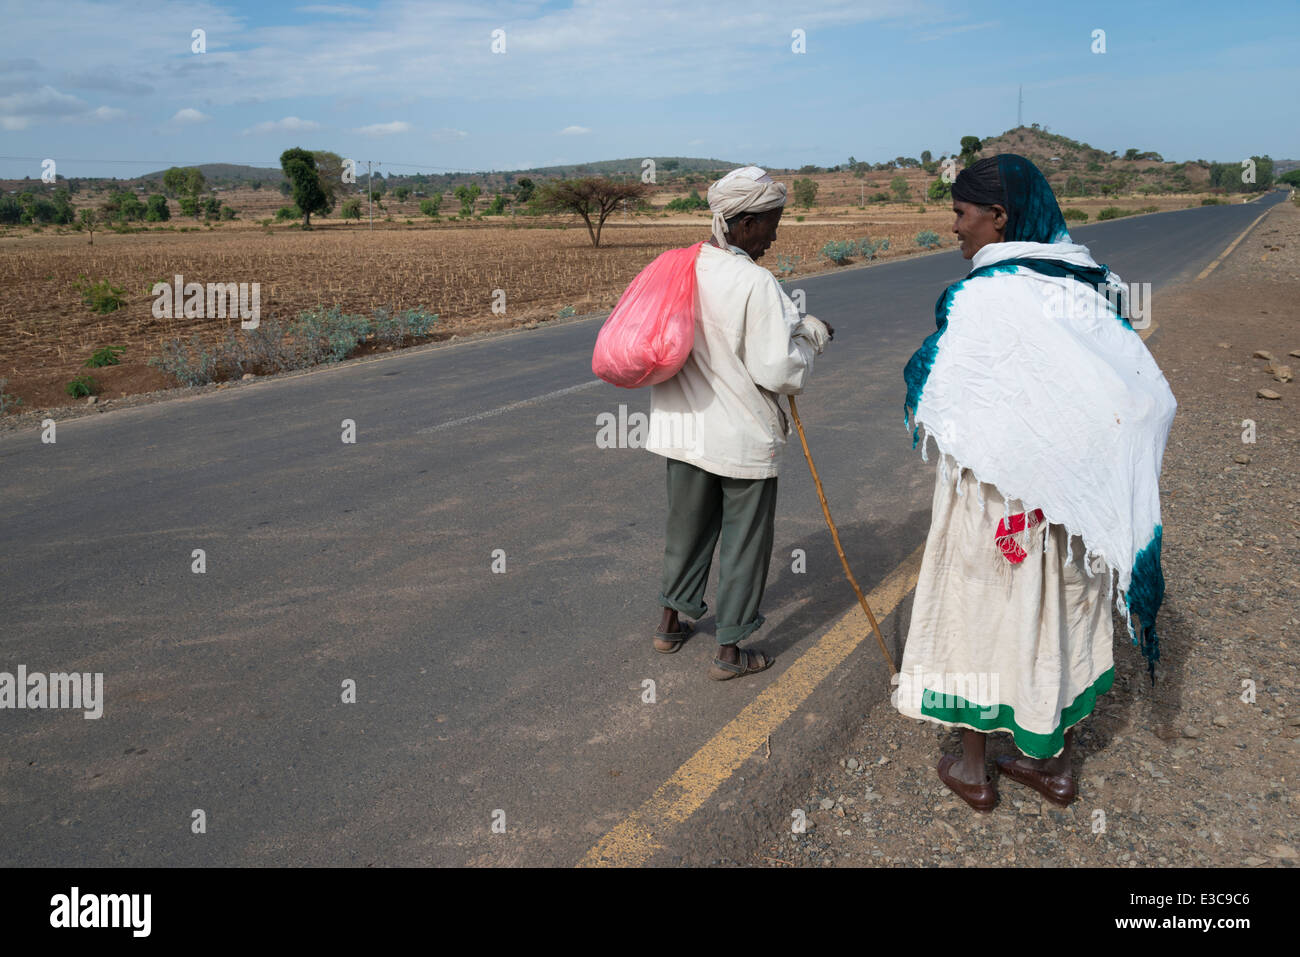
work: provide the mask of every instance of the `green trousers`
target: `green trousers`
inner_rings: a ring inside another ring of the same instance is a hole
[[[777,478],[746,480],[720,476],[670,457],[667,461],[668,510],[661,604],[697,620],[708,610],[703,598],[714,551],[720,539],[716,629],[719,644],[735,644],[756,630],[765,620],[759,612],[773,547]]]

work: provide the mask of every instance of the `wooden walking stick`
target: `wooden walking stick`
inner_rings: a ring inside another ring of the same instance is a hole
[[[823,487],[812,459],[804,430],[797,411],[797,407],[793,394],[787,397],[792,418],[799,434],[804,453],[809,466],[823,512],[846,575],[871,625],[880,648],[887,662],[891,676],[897,674],[897,670],[887,649],[876,619],[870,608],[862,591],[853,575],[843,549],[825,497]]]

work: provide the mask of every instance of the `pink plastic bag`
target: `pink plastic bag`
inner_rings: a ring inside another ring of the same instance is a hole
[[[593,355],[592,370],[602,380],[623,388],[634,388],[661,383],[680,371],[690,353],[694,339],[696,284],[695,262],[703,242],[691,246],[668,250],[651,262],[630,284],[599,332]]]

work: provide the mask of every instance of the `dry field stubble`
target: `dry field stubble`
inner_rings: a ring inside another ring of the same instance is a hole
[[[437,337],[505,328],[548,318],[567,305],[581,314],[610,308],[637,271],[662,251],[708,237],[708,213],[610,220],[598,249],[592,248],[583,224],[560,220],[527,226],[491,223],[421,224],[376,223],[376,228],[327,220],[311,231],[236,222],[200,232],[97,233],[92,246],[84,234],[9,232],[0,242],[0,377],[8,378],[7,394],[23,397],[25,410],[71,402],[61,391],[93,350],[111,343],[127,347],[121,366],[93,371],[105,398],[176,384],[144,363],[168,339],[199,334],[208,342],[221,338],[239,319],[153,318],[151,286],[181,273],[187,282],[260,282],[262,318],[289,318],[307,307],[337,305],[350,312],[421,306],[440,315]],[[916,232],[932,229],[951,247],[951,214],[945,206],[893,203],[854,207],[820,207],[807,211],[789,208],[763,265],[775,270],[781,257],[800,257],[792,276],[833,268],[818,253],[827,241],[869,237],[891,240],[885,259],[916,252]],[[126,306],[104,316],[90,312],[77,290],[79,274],[123,288]],[[1193,204],[1194,197],[1129,198],[1103,201],[1120,206],[1156,205],[1173,209]],[[505,315],[492,313],[493,291],[505,290]]]

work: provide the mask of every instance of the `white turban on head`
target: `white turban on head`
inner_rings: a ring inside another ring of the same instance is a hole
[[[745,213],[761,213],[786,205],[787,188],[783,183],[776,182],[762,169],[752,165],[734,170],[710,186],[706,198],[713,214],[712,234],[722,248],[728,246],[726,220]]]

